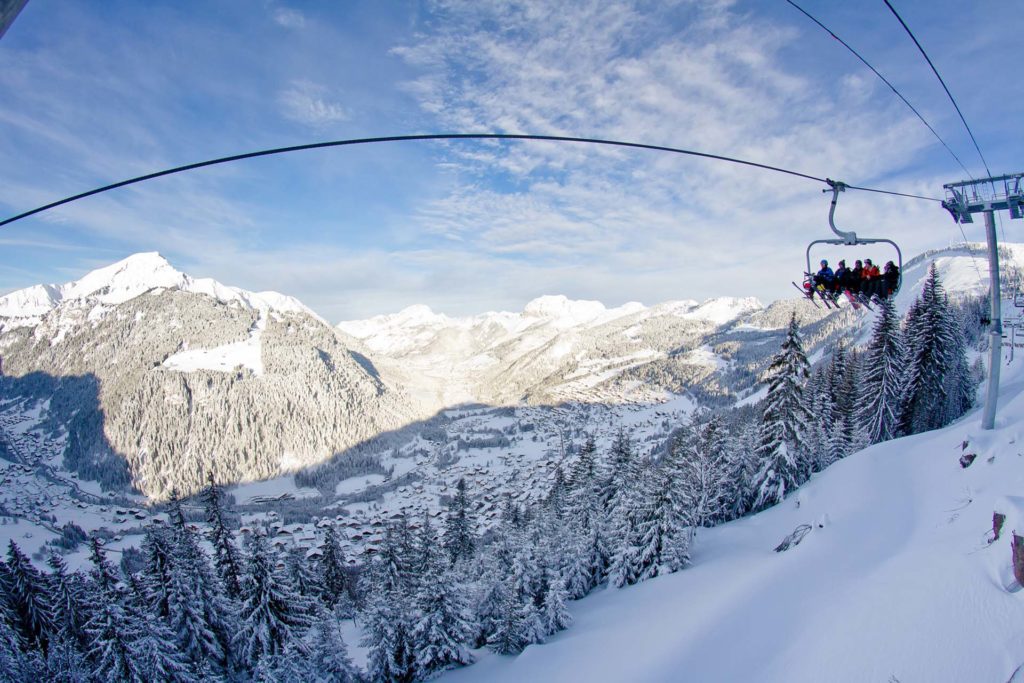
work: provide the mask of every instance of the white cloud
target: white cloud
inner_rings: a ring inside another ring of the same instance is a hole
[[[321,85],[305,80],[296,80],[291,83],[290,87],[282,91],[278,95],[277,100],[283,115],[287,119],[311,126],[318,127],[346,120],[349,116],[348,112],[340,103],[330,100],[328,89]]]
[[[305,27],[306,23],[306,19],[303,13],[294,9],[281,7],[274,10],[273,17],[275,22],[284,27],[292,29],[301,29]]]

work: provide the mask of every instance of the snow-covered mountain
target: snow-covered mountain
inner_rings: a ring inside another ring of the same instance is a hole
[[[667,302],[647,307],[636,302],[610,309],[600,303],[547,295],[531,302],[519,313],[497,312],[456,319],[416,305],[398,313],[329,326],[294,298],[272,292],[254,293],[182,274],[156,253],[139,254],[65,284],[36,286],[0,297],[0,362],[4,374],[3,397],[30,396],[50,403],[33,409],[62,439],[67,468],[115,487],[131,482],[148,495],[163,496],[174,486],[186,492],[200,486],[208,470],[226,482],[259,480],[324,461],[388,430],[399,429],[459,403],[557,405],[569,402],[628,405],[678,398],[724,406],[751,394],[792,313],[798,314],[812,359],[829,344],[848,336],[868,319],[867,311],[821,309],[798,297],[764,306],[754,298]],[[908,261],[901,306],[914,296],[931,260],[935,260],[951,292],[981,292],[985,285],[970,251],[951,248]],[[1024,252],[1014,244],[1005,248],[1006,272],[1019,279]]]
[[[351,350],[352,342],[291,297],[269,292],[257,294],[179,273],[158,254],[139,254],[65,285],[32,287],[0,299],[0,353],[4,375],[3,398],[31,397],[48,401],[46,415],[54,429],[67,434],[63,463],[78,474],[115,486],[131,483],[148,495],[162,497],[174,487],[185,493],[201,486],[208,471],[224,481],[262,479],[326,460],[337,452],[418,417],[400,391],[387,383],[365,357]]]
[[[545,296],[529,302],[521,313],[495,312],[454,319],[419,304],[392,315],[339,323],[339,328],[364,343],[378,364],[415,391],[423,402],[440,407],[460,402],[513,403],[524,400],[534,403],[553,403],[566,400],[619,401],[645,399],[700,385],[703,377],[729,363],[719,352],[731,355],[730,351],[711,348],[716,337],[735,327],[764,332],[777,331],[788,317],[789,302],[765,308],[756,298],[718,298],[699,303],[692,301],[672,301],[648,307],[635,302],[611,309],[596,301],[572,301],[563,296]],[[818,322],[829,314],[809,307],[803,313],[810,322]],[[642,384],[637,379],[643,368],[660,368]]]
[[[11,327],[37,324],[45,315],[63,303],[93,303],[100,306],[114,306],[128,301],[146,292],[169,289],[207,295],[223,303],[237,302],[251,309],[270,310],[282,313],[302,313],[315,316],[313,312],[292,297],[271,291],[255,293],[223,285],[210,278],[193,278],[177,270],[157,252],[137,253],[114,264],[92,271],[79,280],[60,285],[52,284],[39,285],[16,291],[0,298],[0,325]]]

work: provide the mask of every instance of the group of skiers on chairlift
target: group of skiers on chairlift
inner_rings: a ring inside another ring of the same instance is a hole
[[[843,293],[868,301],[875,296],[883,300],[898,291],[900,278],[899,269],[893,261],[888,261],[882,271],[868,259],[855,261],[854,269],[847,268],[845,260],[840,260],[835,271],[830,268],[826,259],[820,262],[821,268],[812,278],[815,289],[821,294],[830,294],[834,299]]]

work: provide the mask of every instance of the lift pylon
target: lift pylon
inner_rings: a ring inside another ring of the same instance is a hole
[[[1007,210],[1012,220],[1024,217],[1024,172],[981,179],[944,184],[947,197],[943,204],[957,223],[973,223],[973,213],[984,213],[990,270],[990,317],[991,321],[989,374],[982,423],[982,429],[993,430],[997,405],[1000,370],[1002,359],[1002,327],[997,237],[995,228],[994,211]]]

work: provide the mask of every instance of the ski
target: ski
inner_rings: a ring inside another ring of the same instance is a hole
[[[832,297],[830,292],[820,286],[815,289],[820,299],[825,303],[826,308],[832,309],[833,308],[838,308],[838,304]]]
[[[855,310],[859,310],[861,306],[861,303],[855,295],[848,289],[844,290],[844,292],[851,305]]]
[[[813,294],[813,290],[806,290],[796,283],[791,281],[791,284],[800,291],[803,296],[811,301],[815,306],[820,308],[814,298]]]

